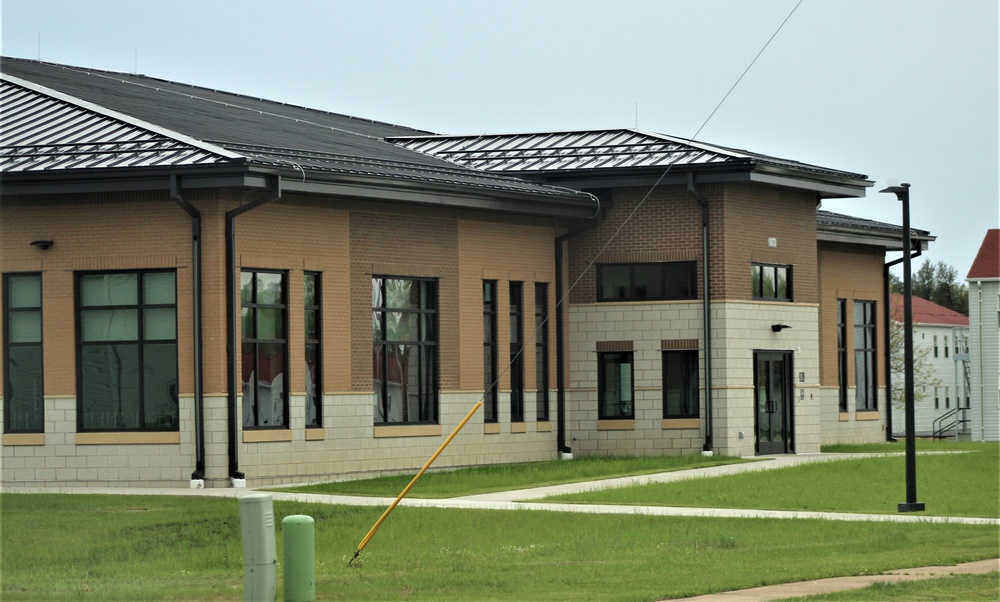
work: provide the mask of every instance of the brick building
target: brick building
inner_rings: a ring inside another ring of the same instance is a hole
[[[436,464],[447,466],[550,459],[558,454],[751,454],[816,452],[823,442],[884,439],[885,252],[901,249],[900,228],[817,210],[824,198],[861,197],[871,184],[864,176],[630,129],[506,136],[452,137],[146,77],[4,58],[0,214],[0,271],[3,275],[3,477],[5,484],[262,485],[411,470],[420,466],[479,400],[484,404]],[[933,239],[917,230],[918,245]]]

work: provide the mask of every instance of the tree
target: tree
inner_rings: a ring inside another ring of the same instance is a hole
[[[929,261],[925,261],[912,277],[912,294],[968,316],[968,290],[966,284],[958,282],[958,274],[955,268],[941,261],[934,264]]]
[[[905,407],[905,325],[901,322],[891,318],[889,329],[889,340],[891,383],[891,390],[890,395],[892,406],[898,409]],[[913,353],[914,397],[915,403],[927,398],[928,394],[927,390],[941,385],[941,381],[935,377],[929,359],[931,351],[930,347],[914,345]]]

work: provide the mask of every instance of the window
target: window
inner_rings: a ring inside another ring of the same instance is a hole
[[[933,339],[933,357],[937,358],[938,356],[939,358],[938,336],[934,334]]]
[[[934,405],[935,409],[939,409],[940,407],[939,388],[935,386],[934,390],[934,394],[935,398]]]
[[[498,388],[497,331],[497,281],[493,280],[483,281],[483,314],[484,366],[484,421],[488,423],[498,422]]]
[[[437,283],[436,279],[374,276],[372,280],[373,376],[375,398],[374,419],[375,424],[401,424],[436,423],[438,418]]]
[[[946,335],[943,342],[945,344],[943,345],[944,357],[947,358],[949,357],[949,347],[948,338]]]
[[[629,419],[634,418],[633,364],[633,352],[598,352],[598,359],[599,368],[598,375],[599,419]]]
[[[676,262],[607,264],[597,266],[597,301],[605,301],[686,300],[697,299],[697,263],[693,261]]]
[[[4,276],[3,321],[5,326],[3,356],[5,380],[3,389],[4,401],[4,430],[8,433],[44,433],[41,286],[41,274],[31,274],[9,274]]]
[[[547,292],[548,288],[546,283],[535,283],[535,344],[536,376],[536,417],[538,421],[549,421],[549,390],[548,367],[548,297]]]
[[[950,408],[950,387],[946,385],[945,390],[945,408],[948,409]]]
[[[524,350],[523,321],[523,283],[511,281],[509,285],[510,350],[510,363],[509,370],[511,391],[510,395],[511,417],[511,422],[522,422],[524,418]]]
[[[149,430],[178,430],[178,379],[176,323],[176,274],[172,270],[105,273],[81,273],[77,275],[78,341],[78,429],[84,431]]]
[[[241,270],[242,404],[243,427],[248,429],[288,427],[287,397],[288,383],[284,375],[287,369],[287,343],[286,332],[287,314],[286,273],[254,270]]]
[[[791,301],[792,297],[791,276],[791,266],[760,264],[752,264],[752,283],[753,291],[752,295],[754,299],[777,301]]]
[[[664,397],[663,415],[664,419],[699,418],[698,354],[697,350],[664,350],[663,355],[663,375]]]
[[[848,412],[848,378],[847,374],[848,366],[847,339],[847,301],[844,299],[837,299],[837,309],[838,321],[837,328],[838,388],[839,408],[840,412]]]
[[[877,409],[876,389],[877,385],[875,328],[875,303],[870,301],[854,301],[854,320],[856,387],[856,409],[860,411],[872,411]]]
[[[322,423],[322,365],[321,342],[321,289],[320,274],[313,272],[304,272],[304,315],[305,333],[306,389],[305,412],[306,416],[305,423],[306,427],[320,427]]]

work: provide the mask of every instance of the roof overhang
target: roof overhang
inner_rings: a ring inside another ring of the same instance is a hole
[[[876,232],[855,229],[821,226],[817,227],[817,241],[879,247],[889,251],[900,251],[904,249],[901,229],[898,233]],[[934,241],[936,237],[928,235],[922,236],[911,231],[911,241],[914,250],[926,251],[930,242]]]
[[[599,203],[593,196],[584,194],[547,196],[514,191],[500,191],[484,187],[481,191],[470,187],[362,175],[319,172],[304,172],[289,168],[255,166],[251,164],[161,168],[126,168],[94,170],[71,170],[35,172],[0,173],[0,186],[5,196],[60,195],[86,193],[107,193],[170,190],[170,176],[181,176],[184,189],[230,188],[237,189],[271,189],[272,176],[281,175],[282,192],[378,201],[561,218],[591,218],[597,213]]]

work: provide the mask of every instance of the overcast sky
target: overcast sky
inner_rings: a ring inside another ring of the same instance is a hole
[[[2,0],[2,54],[146,75],[451,134],[632,127],[709,142],[867,175],[875,184],[865,199],[824,202],[824,209],[900,224],[900,206],[893,195],[877,193],[886,186],[910,181],[912,225],[939,237],[923,258],[952,264],[964,279],[987,229],[1000,227],[998,192],[998,4],[996,0],[804,0],[793,13],[799,0],[352,0]],[[791,17],[723,105],[697,133],[732,86],[790,13]]]

